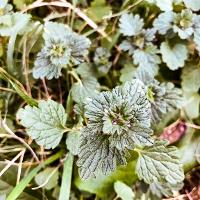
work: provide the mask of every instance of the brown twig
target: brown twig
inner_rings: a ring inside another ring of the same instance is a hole
[[[7,125],[5,121],[6,120],[1,120],[0,123],[2,126],[6,131],[7,132],[11,135],[12,135],[13,138],[16,139],[24,145],[31,153],[37,162],[39,162],[39,160],[37,156],[31,147],[21,138],[16,135],[15,134]]]
[[[48,90],[45,79],[42,79],[43,86],[45,91],[46,97],[48,100],[50,97],[50,96],[48,92]]]
[[[46,2],[37,1],[32,4],[28,6],[24,9],[23,8],[22,13],[28,12],[27,11],[38,7],[47,6],[52,6],[63,7],[71,9],[75,13],[81,18],[85,21],[87,22],[87,24],[104,37],[109,41],[111,41],[111,38],[107,35],[105,31],[98,27],[98,25],[92,20],[83,12],[78,8],[73,6],[71,3],[62,1]]]

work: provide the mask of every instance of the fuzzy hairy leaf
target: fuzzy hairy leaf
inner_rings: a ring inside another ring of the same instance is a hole
[[[19,109],[18,114],[17,112],[17,117],[20,121],[21,124],[25,127],[26,127],[27,134],[31,136],[39,145],[43,145],[46,149],[55,148],[59,143],[65,131],[66,116],[65,111],[62,105],[52,100],[46,100],[48,101],[40,100],[38,104],[38,107],[32,107],[28,105],[24,108]]]
[[[145,182],[149,184],[155,182],[167,183],[172,184],[174,185],[183,181],[184,177],[184,173],[182,167],[179,160],[177,148],[173,146],[168,147],[165,145],[167,145],[166,141],[156,141],[153,146],[145,147],[144,149],[140,150],[139,151],[139,156],[136,168],[136,171],[140,179],[144,179]]]
[[[172,27],[172,23],[174,19],[174,13],[172,12],[166,12],[162,13],[154,20],[153,25],[154,27],[160,34],[165,35],[169,29],[170,30]]]
[[[142,81],[146,85],[147,89],[147,93],[148,99],[151,105],[151,119],[153,124],[155,124],[161,120],[164,114],[165,114],[177,108],[180,108],[182,104],[182,91],[174,86],[174,84],[170,82],[166,83],[161,83],[152,77],[150,73],[144,70],[138,69],[135,74],[135,77]]]
[[[160,57],[158,55],[159,51],[155,45],[150,44],[143,50],[138,49],[134,51],[133,56],[133,60],[134,64],[138,65],[141,70],[145,70],[147,71],[153,76],[158,73],[158,64],[162,63],[161,62]]]
[[[96,130],[102,131],[107,134],[114,134],[116,130],[119,133],[129,129],[133,126],[149,127],[150,126],[149,107],[150,105],[147,100],[145,91],[144,86],[142,82],[138,80],[134,80],[131,82],[127,82],[124,86],[120,87],[116,87],[112,92],[103,92],[93,98],[89,99],[85,107],[86,111],[85,115],[89,121],[89,125]],[[136,107],[137,104],[137,109]]]
[[[100,47],[96,49],[94,57],[94,62],[97,67],[98,72],[103,75],[107,74],[112,65],[112,62],[109,61],[109,59],[111,55],[108,49],[101,47]]]
[[[78,165],[80,168],[80,174],[83,179],[86,179],[90,177],[95,177],[100,172],[105,175],[116,169],[117,165],[121,164],[126,164],[126,156],[128,149],[133,149],[135,143],[142,146],[147,145],[152,145],[153,141],[151,137],[150,120],[150,105],[147,100],[145,87],[140,80],[134,80],[131,82],[126,82],[123,86],[114,88],[111,92],[103,92],[96,96],[95,96],[88,101],[85,106],[85,116],[88,120],[87,126],[82,129],[79,148],[79,155]]]
[[[125,165],[126,163],[125,157],[125,153],[126,152],[117,150],[115,147],[111,147],[109,143],[108,136],[101,134],[103,133],[94,134],[87,128],[83,128],[81,134],[79,150],[79,159],[77,163],[77,164],[80,168],[80,175],[82,179],[95,178],[98,173],[102,173],[106,175],[110,174],[110,172],[115,170],[117,166],[117,164]]]
[[[183,187],[183,183],[182,182],[175,185],[171,185],[168,183],[163,183],[155,182],[151,184],[150,183],[150,188],[151,192],[160,198],[162,198],[163,194],[166,198],[167,197],[173,196],[173,192],[177,192]]]
[[[163,42],[161,45],[160,49],[162,56],[163,61],[166,63],[169,68],[169,69],[173,70],[177,70],[179,68],[183,67],[185,63],[185,61],[188,57],[188,52],[187,48],[184,44],[180,44],[178,43],[172,46],[167,42]]]
[[[119,23],[120,31],[124,36],[135,36],[139,34],[142,30],[144,24],[143,19],[141,19],[139,15],[135,15],[135,16],[131,14],[123,14],[120,19],[120,25]]]
[[[183,10],[179,13],[174,14],[175,18],[174,19],[173,31],[178,34],[181,39],[187,39],[193,34],[194,30],[194,15],[191,10],[187,9]]]
[[[61,76],[61,72],[62,68],[66,68],[70,64],[77,65],[84,61],[84,57],[88,54],[88,49],[90,45],[90,40],[85,37],[78,34],[74,32],[68,27],[63,24],[59,23],[51,22],[46,22],[45,24],[43,37],[45,41],[45,44],[41,51],[38,54],[35,61],[33,71],[33,77],[37,79],[46,77],[48,79],[57,78]]]

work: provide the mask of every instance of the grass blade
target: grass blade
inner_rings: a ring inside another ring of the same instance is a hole
[[[44,166],[49,164],[53,162],[61,157],[63,153],[63,151],[61,151],[57,153],[49,158],[43,163],[42,163],[38,166],[32,170],[31,171],[28,175],[21,180],[18,185],[17,184],[11,192],[6,199],[7,200],[14,200],[18,198],[19,196],[27,186],[30,182],[36,175]]]
[[[10,83],[20,97],[24,99],[26,103],[32,106],[37,106],[37,101],[33,99],[33,98],[28,95],[25,89],[21,83],[13,77],[1,67],[0,68],[0,78]]]
[[[74,158],[72,154],[70,153],[68,153],[68,154],[65,161],[64,166],[63,174],[62,179],[61,187],[60,191],[59,200],[69,200],[70,195],[71,183],[72,174],[73,168],[73,160]]]

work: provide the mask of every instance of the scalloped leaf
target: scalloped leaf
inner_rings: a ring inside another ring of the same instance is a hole
[[[141,19],[139,15],[127,14],[123,14],[120,19],[120,25],[119,23],[120,31],[124,36],[134,36],[139,34],[142,30],[144,24],[143,19]]]
[[[19,109],[18,114],[17,112],[17,117],[20,121],[20,122],[26,129],[28,135],[35,139],[38,144],[43,146],[47,149],[54,148],[58,146],[65,130],[65,125],[67,117],[65,113],[64,107],[60,104],[52,100],[40,100],[38,104],[38,107],[32,107],[28,105],[24,108]]]
[[[182,166],[179,160],[178,151],[176,147],[172,146],[167,147],[167,142],[165,141],[156,141],[153,146],[146,147],[142,150],[138,150],[139,154],[138,163],[137,161],[136,171],[140,179],[142,179],[147,183],[149,184],[155,182],[167,183],[172,184],[174,185],[183,181],[184,179],[184,174]]]
[[[160,49],[162,56],[163,61],[166,63],[169,68],[169,69],[173,70],[177,70],[179,68],[183,67],[187,58],[188,58],[188,50],[186,46],[186,45],[178,43],[172,46],[167,42],[162,42]]]

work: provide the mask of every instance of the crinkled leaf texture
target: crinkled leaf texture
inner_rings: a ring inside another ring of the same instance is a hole
[[[161,13],[155,20],[154,19],[153,25],[156,30],[161,34],[164,35],[172,28],[172,24],[174,20],[174,13],[170,11],[168,12]]]
[[[179,68],[183,67],[187,58],[188,58],[188,50],[186,46],[186,45],[178,43],[173,45],[173,46],[171,45],[167,42],[163,42],[161,45],[160,49],[162,56],[163,61],[166,63],[169,68],[169,69],[173,70],[177,70]]]
[[[183,186],[183,182],[177,183],[179,184],[171,185],[169,183],[165,183],[153,182],[155,183],[150,184],[150,189],[152,193],[161,198],[162,198],[164,194],[165,197],[168,197],[173,196],[173,192],[178,192]]]
[[[125,156],[125,152],[123,151],[119,151],[116,147],[112,147],[109,142],[109,136],[102,134],[103,133],[93,134],[88,128],[84,128],[81,133],[79,151],[79,159],[77,163],[77,164],[80,168],[80,175],[82,179],[94,178],[99,171],[105,175],[111,174],[110,173],[110,172],[115,170],[118,164],[123,165],[127,164],[126,163]]]
[[[135,15],[135,16],[131,14],[123,14],[120,19],[120,25],[119,23],[120,31],[124,36],[133,36],[138,35],[141,31],[143,27],[144,23],[142,18],[141,20],[139,15]]]
[[[154,44],[150,44],[143,50],[138,49],[134,51],[133,56],[133,60],[134,64],[138,65],[141,70],[143,70],[147,71],[153,76],[157,74],[158,72],[158,64],[162,63],[161,62],[160,57],[158,55],[159,51],[156,46],[152,45]]]
[[[77,164],[80,168],[80,176],[84,179],[95,177],[99,172],[106,175],[116,169],[117,165],[126,165],[126,156],[128,156],[128,150],[134,148],[134,144],[141,145],[153,145],[153,140],[150,136],[152,132],[150,128],[150,105],[146,96],[146,91],[141,81],[135,79],[131,82],[126,82],[123,86],[114,88],[111,92],[103,92],[89,100],[85,106],[85,115],[88,120],[87,126],[82,129],[81,133],[79,151],[79,159]]]
[[[143,179],[146,183],[150,184],[154,182],[168,183],[174,185],[178,184],[184,180],[184,174],[182,166],[179,160],[178,152],[177,148],[173,146],[168,146],[167,148],[167,142],[165,141],[157,141],[151,146],[143,148],[145,149],[139,150],[139,157],[136,168],[136,171],[140,179]]]
[[[100,47],[96,49],[95,52],[94,58],[94,62],[97,67],[98,72],[103,75],[106,75],[111,67],[112,66],[112,62],[109,61],[109,59],[111,55],[109,50],[105,48],[101,47]]]
[[[66,68],[70,64],[77,65],[84,61],[84,57],[88,54],[88,49],[91,43],[89,39],[74,32],[68,27],[63,24],[59,23],[51,22],[46,22],[45,24],[43,37],[45,42],[44,46],[37,56],[34,64],[33,73],[34,78],[42,78],[46,77],[48,79],[57,78],[61,76],[61,72],[62,68]]]
[[[62,105],[52,100],[40,100],[38,104],[38,107],[32,107],[28,105],[24,108],[19,109],[18,114],[17,112],[17,117],[20,121],[20,122],[26,129],[28,135],[35,139],[38,144],[43,146],[47,149],[53,148],[57,147],[65,131],[65,125],[67,117],[66,116],[64,108]]]
[[[161,120],[164,114],[165,114],[177,108],[180,108],[182,104],[182,91],[174,86],[174,84],[170,82],[166,83],[161,83],[152,77],[151,74],[144,70],[138,69],[135,74],[135,77],[142,81],[146,86],[148,91],[147,94],[149,101],[151,105],[151,119],[153,124],[155,124]]]

